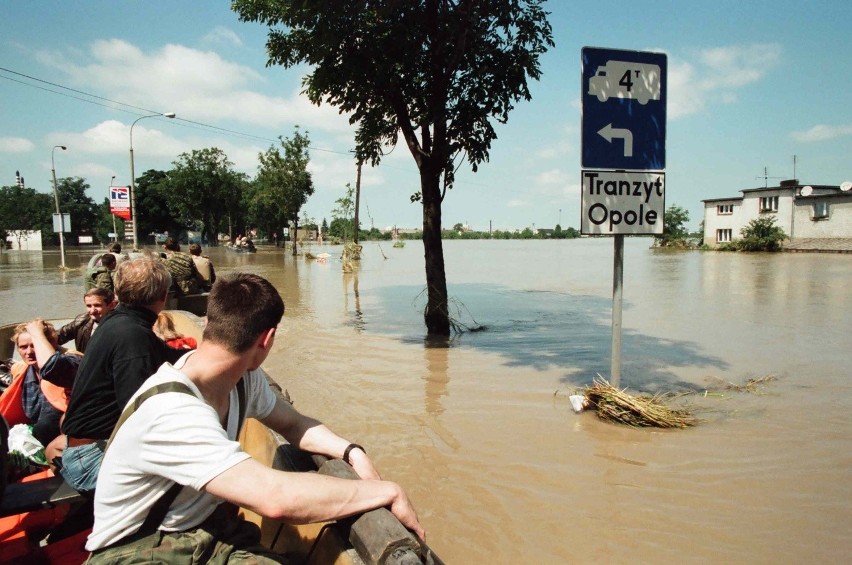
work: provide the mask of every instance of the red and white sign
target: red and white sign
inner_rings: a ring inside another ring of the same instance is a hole
[[[125,220],[131,220],[131,214],[129,192],[129,187],[110,187],[110,209],[111,213]]]

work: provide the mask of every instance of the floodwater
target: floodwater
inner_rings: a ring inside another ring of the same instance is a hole
[[[218,273],[247,270],[268,277],[283,294],[288,308],[266,370],[290,392],[298,409],[318,417],[345,436],[364,445],[384,476],[403,485],[416,505],[432,546],[447,563],[841,563],[852,554],[852,394],[849,364],[852,347],[852,256],[824,254],[732,254],[649,250],[650,238],[627,238],[625,248],[621,385],[635,391],[696,390],[687,400],[704,422],[689,430],[633,429],[601,422],[592,412],[572,413],[567,395],[610,371],[613,240],[603,238],[560,241],[446,241],[445,256],[454,316],[461,323],[486,329],[456,336],[447,349],[427,346],[421,315],[425,300],[422,244],[410,240],[403,249],[367,242],[358,272],[342,274],[338,247],[323,247],[334,256],[325,263],[290,257],[271,247],[252,255],[210,249]],[[33,317],[64,318],[82,311],[82,271],[58,272],[58,253],[3,253],[0,257],[0,323]],[[719,379],[737,384],[769,374],[778,378],[753,393],[729,391],[705,396],[701,393]],[[71,254],[69,266],[89,260]]]

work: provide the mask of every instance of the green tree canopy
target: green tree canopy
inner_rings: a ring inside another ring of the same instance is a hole
[[[233,164],[221,149],[212,147],[181,154],[168,175],[168,208],[183,227],[200,229],[202,237],[212,246],[218,245],[218,237],[220,226],[230,211],[239,208],[248,181],[244,175],[233,170]]]
[[[489,0],[382,2],[377,0],[328,2],[301,2],[294,0],[233,0],[232,7],[243,21],[259,22],[270,27],[267,44],[270,65],[294,66],[306,63],[311,69],[304,79],[305,93],[314,104],[328,103],[350,114],[350,122],[357,125],[356,160],[378,164],[386,148],[395,146],[400,132],[420,172],[420,186],[408,188],[423,205],[423,238],[426,262],[427,304],[424,315],[428,333],[448,336],[450,325],[441,231],[441,206],[446,189],[452,187],[457,158],[466,157],[473,170],[489,158],[490,143],[497,137],[491,121],[505,122],[516,101],[531,98],[527,80],[540,78],[539,57],[554,43],[542,0]]]
[[[664,227],[663,234],[655,236],[655,245],[661,247],[685,247],[689,246],[689,232],[686,225],[689,220],[689,214],[686,209],[676,205],[672,205],[664,212]]]
[[[742,238],[736,242],[740,250],[745,251],[780,251],[782,243],[787,237],[783,229],[775,224],[776,220],[775,216],[764,216],[751,220],[741,231]]]
[[[354,216],[355,202],[354,195],[355,189],[347,182],[345,195],[334,202],[338,205],[332,212],[333,221],[330,227],[329,234],[335,237],[339,237],[345,241],[354,236]]]
[[[106,196],[103,201],[97,208],[97,219],[94,232],[96,240],[101,243],[105,243],[113,240],[108,234],[114,232],[118,234],[117,240],[123,239],[124,224],[123,220],[113,215],[110,210],[110,199]],[[140,233],[140,237],[144,240],[144,236]]]
[[[175,218],[169,207],[169,195],[170,189],[168,172],[150,169],[135,181],[136,197],[136,209],[138,236],[141,242],[152,243],[149,234],[154,233],[162,233],[166,231],[177,234],[182,227]]]
[[[249,207],[253,215],[267,231],[277,232],[292,222],[297,229],[300,211],[314,191],[312,176],[308,169],[310,158],[308,150],[310,142],[308,132],[301,133],[297,126],[291,138],[279,137],[283,154],[279,148],[272,146],[265,152],[259,154],[258,174],[255,181]],[[296,253],[295,239],[292,252]]]
[[[54,200],[52,195],[40,193],[31,188],[15,186],[0,187],[0,235],[2,239],[1,245],[5,244],[7,234],[41,230],[42,240],[46,241],[47,237],[55,237],[52,228],[52,215],[55,211]]]
[[[94,200],[85,193],[91,186],[82,178],[78,177],[61,178],[57,180],[57,188],[60,210],[63,214],[69,214],[71,219],[71,233],[65,236],[75,243],[80,234],[95,235],[99,214],[98,206]]]

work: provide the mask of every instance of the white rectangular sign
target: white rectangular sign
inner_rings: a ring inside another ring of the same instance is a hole
[[[53,231],[56,233],[66,232],[65,233],[71,232],[71,221],[69,213],[61,213],[62,218],[60,221],[60,215],[55,213],[51,216],[53,216]]]
[[[585,235],[662,235],[664,226],[665,196],[665,172],[636,172],[589,170],[583,170],[581,184],[581,233]]]

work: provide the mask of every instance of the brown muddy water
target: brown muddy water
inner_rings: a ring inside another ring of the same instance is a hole
[[[486,326],[484,331],[457,335],[446,348],[427,347],[422,322],[424,277],[422,244],[410,240],[403,249],[367,242],[358,272],[342,274],[338,247],[323,247],[334,256],[325,264],[287,256],[274,248],[262,248],[255,256],[210,249],[218,273],[246,270],[270,278],[288,305],[276,348],[264,366],[293,396],[297,407],[365,446],[385,477],[403,484],[418,509],[432,547],[449,563],[841,563],[852,555],[852,354],[852,256],[820,254],[730,254],[650,250],[648,238],[626,240],[621,385],[637,391],[693,390],[690,402],[705,422],[686,431],[631,429],[600,422],[592,412],[573,414],[567,396],[610,370],[612,242],[609,238],[562,241],[447,241],[445,246],[448,280],[456,317],[465,324]],[[58,253],[3,253],[0,257],[0,323],[33,317],[64,318],[82,312],[82,270],[60,274]],[[756,394],[727,392],[720,396],[701,394],[715,378],[738,384],[767,374],[779,377]],[[70,254],[69,266],[89,259]]]

